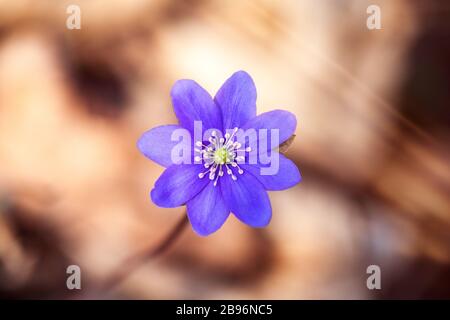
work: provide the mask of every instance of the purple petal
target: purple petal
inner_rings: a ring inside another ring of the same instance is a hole
[[[250,129],[255,129],[257,133],[258,137],[259,146],[267,146],[267,150],[273,149],[288,139],[295,131],[297,123],[295,115],[290,112],[282,110],[274,110],[269,112],[263,113],[253,118],[242,126],[243,131]],[[278,129],[278,142],[272,145],[271,130],[273,129]],[[256,144],[251,143],[250,146],[253,150],[256,150]],[[259,129],[267,129],[267,134],[265,134]]]
[[[201,236],[206,236],[218,230],[224,223],[229,216],[229,212],[222,197],[219,186],[214,187],[212,180],[206,187],[191,200],[187,202],[187,214],[194,230]]]
[[[222,130],[222,118],[221,111],[214,102],[210,94],[194,81],[192,80],[179,80],[173,85],[171,92],[172,101],[175,113],[181,126],[193,132],[194,121],[202,121],[202,125],[204,130],[212,128]]]
[[[225,174],[220,180],[221,191],[227,206],[235,215],[239,220],[252,227],[261,227],[265,226],[270,222],[272,212],[269,198],[266,191],[261,183],[252,175],[248,173],[245,173],[237,176],[237,180],[233,181],[229,175]]]
[[[163,166],[168,167],[174,164],[171,155],[172,149],[176,146],[182,143],[191,144],[191,141],[180,140],[172,141],[172,133],[176,130],[187,130],[177,125],[167,125],[156,127],[146,132],[138,139],[137,146],[141,153],[150,159]],[[186,146],[188,150],[192,150],[192,145]]]
[[[198,174],[204,170],[204,166],[192,164],[194,165],[180,164],[182,165],[173,165],[165,170],[155,183],[155,187],[151,192],[151,200],[157,205],[161,207],[175,207],[183,205],[194,197],[206,186],[209,181],[207,178],[199,179]]]
[[[244,172],[248,172],[255,176],[258,181],[261,182],[266,190],[276,191],[281,190],[287,189],[293,187],[301,181],[301,176],[299,171],[297,167],[293,162],[282,155],[278,153],[279,161],[278,172],[272,175],[261,175],[261,167],[266,167],[270,166],[261,164],[256,165],[242,164],[240,165]]]
[[[222,111],[223,125],[224,130],[239,127],[244,124],[252,118],[256,116],[256,89],[252,79],[245,71],[238,71],[231,76],[222,86],[217,93],[215,97],[215,101]]]

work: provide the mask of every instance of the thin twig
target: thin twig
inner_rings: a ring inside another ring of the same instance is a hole
[[[179,221],[168,235],[162,240],[158,246],[149,248],[142,251],[125,260],[117,270],[106,280],[102,286],[103,291],[108,291],[114,288],[121,283],[125,279],[134,271],[138,268],[144,263],[148,260],[156,257],[160,255],[166,251],[178,238],[181,234],[184,228],[188,222],[187,214],[183,213],[183,218]]]

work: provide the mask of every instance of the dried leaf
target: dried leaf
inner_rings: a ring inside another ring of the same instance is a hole
[[[294,133],[293,135],[286,140],[286,141],[279,145],[278,149],[277,147],[279,153],[285,154],[293,142],[296,136]]]

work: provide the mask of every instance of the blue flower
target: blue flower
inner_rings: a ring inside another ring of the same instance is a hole
[[[171,91],[172,102],[176,116],[179,121],[178,125],[166,125],[153,128],[142,135],[137,144],[140,151],[147,157],[166,168],[155,184],[151,194],[151,199],[156,205],[167,208],[186,205],[188,217],[194,230],[200,235],[205,236],[217,231],[224,223],[231,212],[242,222],[253,227],[264,227],[270,222],[272,214],[271,206],[267,191],[282,190],[292,187],[301,181],[299,170],[294,163],[276,151],[276,147],[291,137],[295,130],[297,122],[295,115],[287,111],[277,110],[256,115],[256,89],[252,79],[245,71],[237,71],[225,82],[213,99],[202,87],[192,80],[180,80],[175,83]],[[174,138],[173,134],[177,131],[195,135],[195,126],[200,120],[203,130],[201,139],[197,140],[192,139],[181,141]],[[183,163],[175,161],[172,150],[180,146],[193,151],[188,160]],[[238,139],[238,132],[249,131],[263,133],[246,140]],[[277,161],[277,170],[268,174],[262,172],[271,166],[267,158]],[[204,138],[203,132],[210,131],[209,137]],[[264,161],[262,155],[268,156]]]

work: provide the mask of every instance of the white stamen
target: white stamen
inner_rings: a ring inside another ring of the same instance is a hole
[[[219,171],[219,173],[216,178],[213,184],[215,186],[213,187],[217,186],[217,184],[219,177],[223,175],[222,168],[222,166],[220,166]]]

